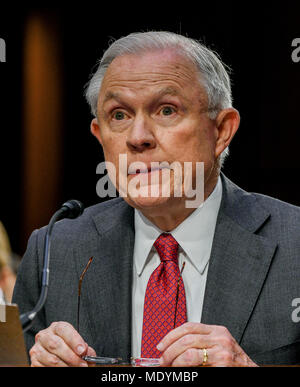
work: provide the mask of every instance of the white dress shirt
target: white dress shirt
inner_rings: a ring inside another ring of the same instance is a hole
[[[204,203],[199,207],[175,229],[171,233],[179,244],[179,268],[181,269],[184,261],[185,265],[182,275],[185,288],[186,297],[187,317],[188,321],[197,322],[201,322],[202,309],[209,261],[216,223],[222,196],[222,184],[219,176],[218,182],[214,190]],[[158,237],[163,231],[158,228],[153,224],[139,211],[135,209],[135,237],[133,271],[132,304],[132,357],[141,357],[141,347],[143,316],[144,298],[148,281],[152,273],[160,264],[160,258],[153,244]]]

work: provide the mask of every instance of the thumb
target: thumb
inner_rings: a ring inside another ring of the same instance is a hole
[[[97,356],[95,350],[92,348],[88,346],[86,355],[89,356],[93,357]],[[90,362],[88,362],[89,367],[95,367],[96,365],[96,363]]]
[[[97,356],[95,350],[92,348],[88,346],[87,353],[86,355],[89,356]]]

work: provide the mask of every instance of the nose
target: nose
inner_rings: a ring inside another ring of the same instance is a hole
[[[145,116],[141,114],[136,116],[126,141],[127,147],[133,152],[140,153],[146,150],[155,148],[156,144],[155,137],[154,138],[152,123]]]

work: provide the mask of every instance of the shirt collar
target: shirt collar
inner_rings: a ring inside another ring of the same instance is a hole
[[[179,244],[197,270],[202,274],[209,260],[214,233],[222,196],[222,184],[220,176],[217,183],[210,196],[187,218],[178,226],[174,230],[170,232]],[[135,209],[135,238],[134,253],[136,270],[138,275],[141,274],[146,263],[147,259],[155,241],[163,231],[158,228],[151,222],[139,211]]]

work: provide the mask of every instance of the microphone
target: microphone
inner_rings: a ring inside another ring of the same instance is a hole
[[[20,316],[21,324],[24,333],[30,328],[37,313],[41,310],[45,303],[47,297],[49,281],[49,266],[50,258],[51,236],[54,224],[57,221],[65,218],[74,219],[78,217],[83,213],[84,207],[80,201],[76,200],[70,200],[65,202],[58,211],[54,213],[48,225],[44,241],[44,257],[42,275],[42,286],[40,296],[38,301],[36,305],[33,310],[25,313]]]

